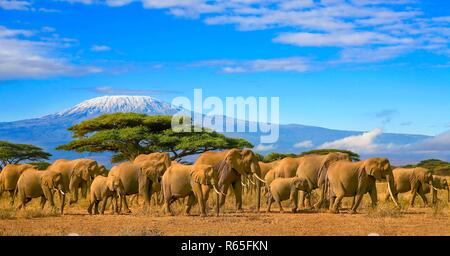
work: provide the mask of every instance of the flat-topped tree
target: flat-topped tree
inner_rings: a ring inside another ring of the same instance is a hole
[[[5,141],[0,141],[0,167],[2,168],[9,164],[18,164],[25,161],[33,161],[48,160],[51,154],[46,152],[41,148],[33,145],[27,144],[18,144]]]
[[[254,145],[243,139],[233,138],[229,138],[223,135],[207,129],[202,129],[201,132],[176,132],[172,131],[172,116],[149,116],[144,114],[130,113],[116,113],[114,114],[107,114],[88,120],[82,122],[69,128],[69,131],[73,132],[74,140],[64,145],[58,146],[57,149],[62,150],[72,150],[78,152],[114,152],[111,162],[118,162],[126,160],[132,161],[140,154],[146,154],[163,151],[172,153],[172,160],[178,159],[190,155],[199,154],[211,150],[252,147]]]
[[[288,157],[297,157],[297,155],[292,153],[279,153],[273,152],[263,157],[262,161],[267,163],[282,159]]]
[[[338,152],[344,153],[349,155],[350,159],[353,161],[359,161],[360,159],[360,158],[359,154],[356,153],[348,150],[334,149],[318,149],[316,150],[312,150],[303,152],[298,156],[302,156],[306,155],[311,154],[325,155],[329,153]]]

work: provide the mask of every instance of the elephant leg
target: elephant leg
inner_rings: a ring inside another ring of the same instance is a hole
[[[62,193],[58,193],[61,195],[61,196],[60,201],[60,209],[61,209],[60,213],[62,214],[64,213],[65,199],[65,197],[67,196],[63,195],[60,194]]]
[[[206,217],[205,202],[203,196],[203,192],[202,188],[200,184],[195,184],[196,187],[194,188],[193,186],[193,191],[199,205],[200,209],[201,217]]]
[[[422,200],[425,205],[428,206],[429,204],[427,199],[423,191],[421,190],[420,189],[418,193]]]
[[[436,204],[437,202],[437,198],[438,200],[437,195],[437,191],[433,189],[432,190],[432,204]]]
[[[94,213],[96,215],[100,214],[99,213],[99,209],[98,211],[99,205],[100,200],[99,202],[99,200],[95,200]]]
[[[89,214],[92,214],[92,209],[95,203],[96,202],[91,200],[90,202],[87,210]]]
[[[106,197],[102,199],[102,204],[100,208],[100,214],[102,214],[103,215],[105,211],[107,203],[109,197]],[[113,207],[115,208],[113,212],[116,212],[117,207]],[[111,203],[112,201],[114,199],[111,199]]]
[[[124,207],[124,211],[127,213],[131,213],[131,210],[129,209],[126,196],[124,195],[122,198],[123,203]]]
[[[355,202],[351,209],[351,212],[350,213],[354,214],[356,213],[359,206],[364,195],[365,194],[360,193],[362,194],[355,195],[357,196],[353,198],[356,198]]]
[[[242,205],[242,184],[239,182],[235,182],[233,185],[233,189],[235,197],[236,207],[236,212],[243,212]]]
[[[325,193],[324,188],[326,186],[322,185],[321,185],[318,190],[318,201],[313,205],[313,209],[317,209],[316,210],[321,208],[324,201],[324,197]]]
[[[193,192],[191,192],[188,197],[187,203],[186,204],[185,213],[186,215],[190,215],[190,211],[192,207],[195,202],[195,196]]]
[[[45,206],[47,200],[46,200],[45,196],[41,196],[41,199],[40,204],[41,210],[43,210]]]
[[[305,208],[306,204],[305,206],[305,192],[303,191],[299,191],[299,200],[300,206],[301,208]]]
[[[276,203],[278,204],[279,210],[280,213],[284,213],[284,210],[282,206],[281,201],[279,198],[275,198]]]
[[[334,197],[334,202],[332,208],[332,213],[339,213],[339,207],[343,198],[344,198],[344,195],[337,195],[335,199]]]
[[[10,205],[13,206],[14,204],[14,190],[10,190],[9,192],[10,196]]]

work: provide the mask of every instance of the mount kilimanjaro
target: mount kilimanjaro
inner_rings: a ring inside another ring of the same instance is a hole
[[[103,114],[122,112],[133,112],[151,115],[171,115],[184,110],[169,103],[147,96],[103,96],[84,101],[70,108],[57,113],[36,118],[11,122],[0,122],[0,139],[17,143],[26,143],[40,146],[53,155],[52,160],[62,158],[93,157],[109,166],[109,154],[80,154],[72,152],[54,150],[56,146],[69,142],[72,138],[71,133],[66,129],[84,120],[96,117]],[[362,134],[362,131],[347,131],[295,124],[280,125],[280,139],[274,146],[267,148],[257,146],[256,151],[267,153],[272,151],[297,153],[312,149],[324,143]],[[414,143],[429,137],[422,135],[394,134],[384,133],[376,138],[377,142],[386,144],[391,143],[401,145]],[[259,144],[260,133],[229,133],[225,135],[236,137],[241,137],[248,140],[256,146]],[[393,162],[401,162],[416,161],[417,159],[406,158],[402,156],[393,156],[398,158]],[[297,142],[307,142],[299,147]]]

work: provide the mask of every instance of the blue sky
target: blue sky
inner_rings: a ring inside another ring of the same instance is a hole
[[[380,127],[384,132],[413,133],[435,135],[450,130],[450,4],[446,1],[373,0],[281,1],[236,0],[228,1],[168,1],[152,0],[132,1],[124,0],[0,1],[0,121],[11,121],[40,116],[62,110],[87,99],[107,94],[149,95],[169,101],[176,96],[193,96],[193,88],[202,88],[205,96],[280,96],[281,123],[297,123],[338,129],[369,130]]]

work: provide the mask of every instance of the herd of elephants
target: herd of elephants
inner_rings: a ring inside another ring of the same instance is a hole
[[[150,206],[152,195],[156,200],[155,204],[163,205],[163,209],[166,214],[174,214],[171,205],[178,199],[187,197],[185,213],[189,214],[193,205],[198,202],[201,217],[207,215],[207,202],[210,195],[216,195],[215,213],[219,214],[229,191],[233,191],[237,211],[243,211],[243,193],[249,193],[256,196],[256,211],[260,210],[262,189],[267,200],[267,212],[275,201],[282,213],[282,201],[291,199],[292,211],[296,212],[299,206],[316,208],[329,207],[329,212],[338,213],[343,197],[354,197],[350,212],[355,214],[364,195],[369,193],[373,207],[378,203],[376,181],[386,181],[386,200],[391,200],[398,206],[398,193],[411,192],[411,205],[413,205],[417,193],[428,206],[426,195],[432,191],[432,203],[436,202],[438,189],[447,190],[447,200],[450,201],[448,180],[444,177],[436,176],[424,168],[393,168],[387,158],[372,158],[354,162],[346,153],[334,152],[323,155],[313,154],[296,157],[288,157],[269,163],[260,162],[257,156],[250,149],[232,149],[219,152],[212,151],[201,154],[193,165],[186,165],[171,160],[169,153],[155,153],[138,155],[134,160],[118,164],[109,171],[102,165],[93,160],[84,158],[73,160],[60,159],[55,161],[45,170],[37,170],[32,165],[24,164],[6,165],[0,173],[0,195],[4,192],[10,192],[12,206],[17,196],[18,202],[17,209],[25,208],[26,204],[34,198],[41,198],[40,205],[43,209],[47,201],[55,210],[54,195],[58,193],[60,202],[59,209],[63,215],[66,195],[70,195],[69,204],[77,203],[80,191],[84,197],[89,196],[90,203],[87,211],[91,214],[104,213],[109,198],[114,213],[130,212],[126,196],[139,195],[143,197],[145,209]],[[313,205],[311,195],[312,190],[316,190],[317,198]]]

